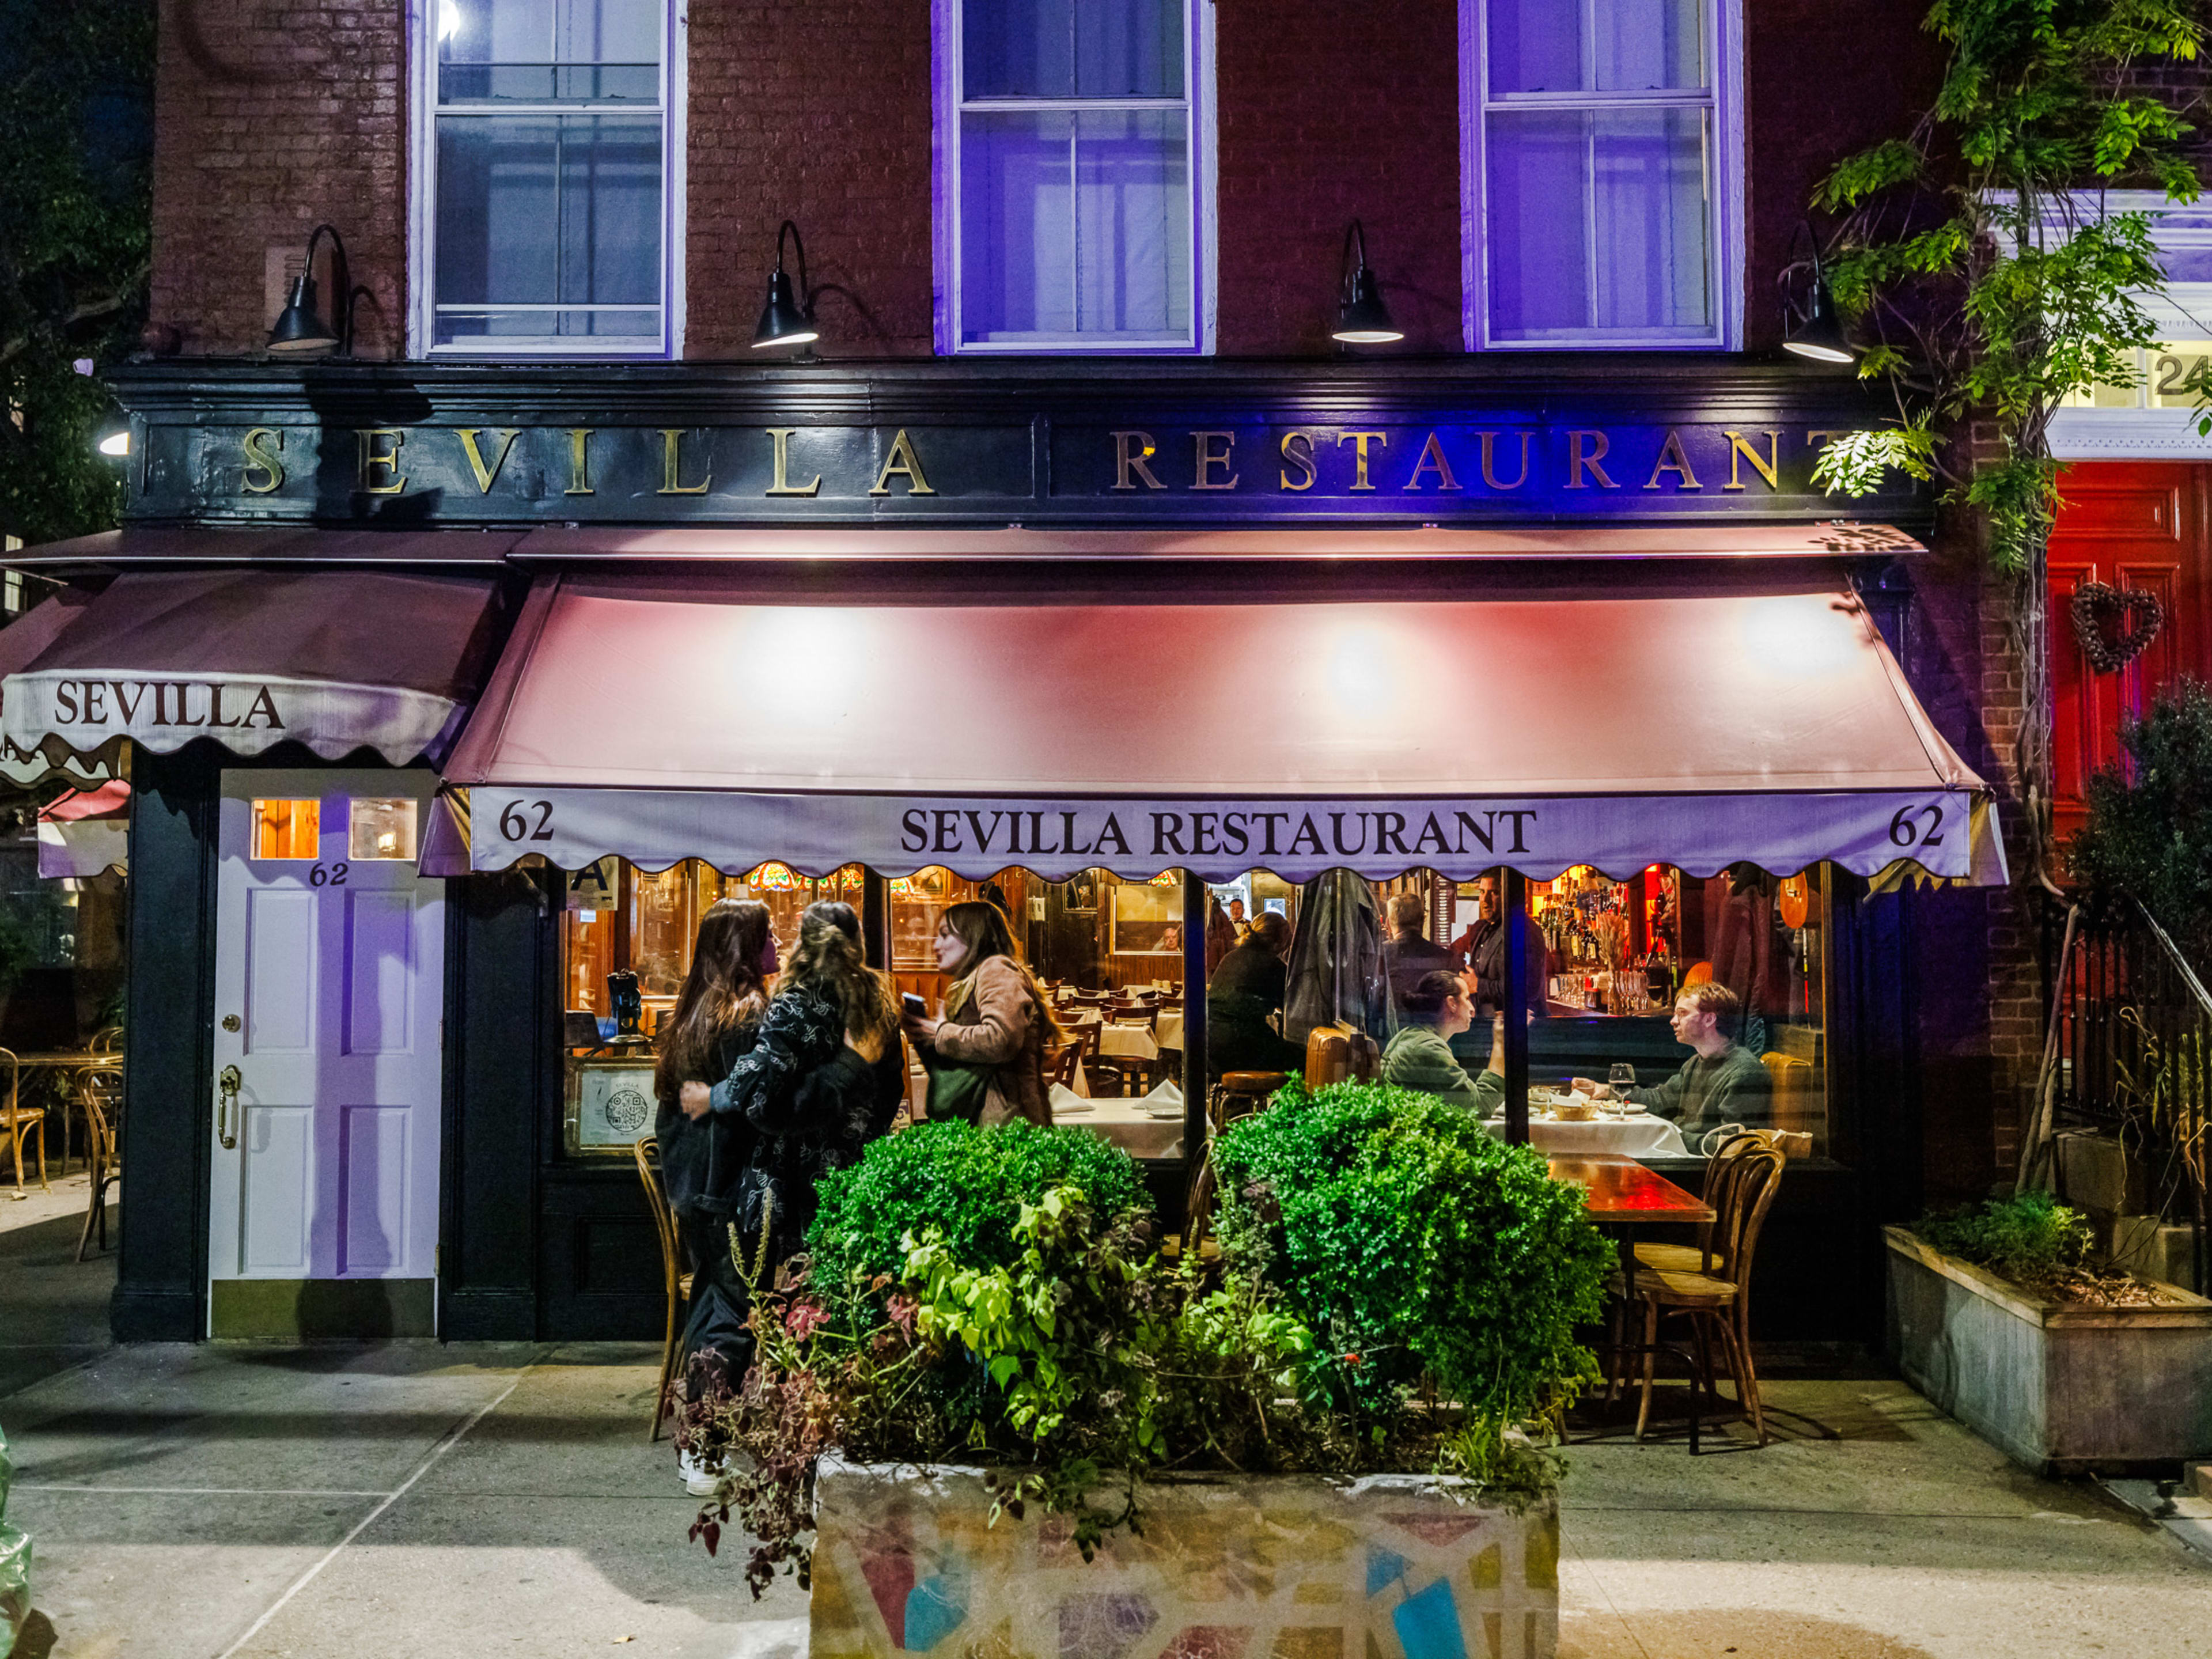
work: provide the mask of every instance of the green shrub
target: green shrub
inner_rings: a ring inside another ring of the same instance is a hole
[[[2082,1266],[2094,1238],[2087,1218],[2044,1191],[2027,1191],[1924,1216],[1913,1229],[1929,1246],[2018,1282],[2033,1285]]]
[[[1498,1142],[1469,1117],[1427,1094],[1381,1084],[1340,1084],[1310,1094],[1294,1079],[1268,1111],[1234,1125],[1218,1140],[1224,1248],[1232,1256],[1259,1250],[1293,1311],[1331,1345],[1343,1368],[1337,1386],[1348,1402],[1386,1417],[1425,1375],[1471,1412],[1502,1426],[1552,1416],[1596,1372],[1593,1355],[1576,1340],[1576,1328],[1601,1317],[1601,1287],[1613,1253],[1586,1215],[1580,1190],[1551,1180],[1542,1155]]]
[[[819,1184],[818,1212],[807,1237],[815,1284],[827,1292],[903,1271],[908,1235],[918,1239],[934,1227],[962,1262],[981,1268],[1012,1267],[1020,1256],[1013,1231],[1022,1204],[1037,1204],[1055,1187],[1072,1184],[1104,1217],[1134,1209],[1149,1216],[1152,1207],[1140,1173],[1127,1154],[1080,1128],[1046,1128],[1018,1121],[982,1129],[960,1122],[929,1123],[870,1142],[860,1163],[825,1177]]]

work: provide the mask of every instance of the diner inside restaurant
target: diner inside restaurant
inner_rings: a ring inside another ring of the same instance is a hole
[[[788,956],[806,905],[841,898],[868,917],[873,950],[901,992],[937,1013],[948,986],[933,947],[946,908],[980,899],[1003,912],[1017,949],[1054,1005],[1046,1070],[1054,1122],[1090,1130],[1144,1160],[1181,1163],[1188,1123],[1218,1121],[1186,1112],[1187,1091],[1214,1088],[1226,1072],[1298,1070],[1313,1027],[1345,1024],[1381,1045],[1425,1015],[1415,988],[1424,972],[1444,969],[1462,983],[1474,1019],[1447,1041],[1468,1076],[1495,1068],[1503,1047],[1495,1016],[1506,1000],[1503,872],[1457,881],[1420,868],[1381,881],[1337,870],[1297,884],[1257,867],[1188,893],[1181,871],[1139,880],[1094,867],[1054,881],[1016,865],[973,880],[938,865],[884,878],[854,863],[811,876],[777,860],[731,873],[690,858],[654,872],[612,854],[568,873],[562,930],[567,1152],[626,1158],[638,1127],[656,1029],[676,1005],[702,918],[718,900],[750,898],[768,906],[781,955]],[[1814,1154],[1826,1151],[1827,866],[1779,876],[1739,862],[1707,877],[1653,864],[1618,880],[1585,864],[1525,884],[1528,1138],[1542,1151],[1680,1161],[1710,1152],[1729,1125],[1788,1132]],[[1726,989],[1719,1036],[1755,1059],[1722,1099],[1684,1103],[1666,1087],[1697,1052],[1674,1024],[1678,998],[1699,985]],[[1206,1076],[1191,1073],[1191,1021],[1211,1021]],[[912,1060],[909,1117],[927,1117],[927,1081],[918,1056]],[[1504,1102],[1486,1100],[1485,1121],[1504,1133]],[[1203,915],[1203,956],[1185,938],[1191,915]],[[1187,981],[1202,960],[1206,985]]]

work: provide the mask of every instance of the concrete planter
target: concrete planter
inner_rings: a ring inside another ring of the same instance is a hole
[[[1550,1659],[1558,1640],[1558,1508],[1548,1495],[1521,1510],[1455,1501],[1441,1483],[1419,1476],[1158,1478],[1145,1483],[1145,1535],[1115,1533],[1086,1565],[1060,1519],[1038,1514],[988,1525],[991,1503],[978,1469],[945,1466],[855,1466],[824,1462],[819,1474],[811,1618],[811,1659],[881,1659],[927,1651],[953,1659]]]
[[[2212,1453],[2212,1301],[2167,1285],[2172,1301],[2155,1307],[2105,1309],[2048,1303],[1981,1269],[1936,1251],[1905,1228],[1887,1227],[1889,1349],[1906,1379],[1934,1403],[1998,1446],[2016,1462],[2039,1473],[2077,1472],[2095,1466],[2179,1460]]]

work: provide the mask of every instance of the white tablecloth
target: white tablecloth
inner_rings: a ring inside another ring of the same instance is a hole
[[[1172,1116],[1153,1117],[1146,1109],[1148,1102],[1133,1099],[1109,1099],[1081,1103],[1067,1091],[1055,1085],[1051,1092],[1055,1127],[1079,1127],[1094,1133],[1138,1158],[1158,1158],[1180,1157],[1184,1124],[1179,1094],[1175,1099],[1176,1112]],[[1071,1109],[1072,1106],[1086,1103],[1089,1110]]]
[[[1686,1156],[1687,1151],[1677,1127],[1669,1120],[1647,1115],[1616,1120],[1559,1121],[1531,1117],[1530,1144],[1538,1150],[1548,1153],[1672,1157]],[[1487,1119],[1484,1127],[1502,1139],[1506,1128],[1502,1118]]]
[[[1158,1048],[1179,1049],[1183,1046],[1183,1012],[1178,1010],[1160,1012],[1154,1023],[1154,1030]]]
[[[1149,1026],[1107,1023],[1101,1032],[1099,1051],[1102,1056],[1120,1056],[1149,1060],[1157,1058],[1160,1046]]]

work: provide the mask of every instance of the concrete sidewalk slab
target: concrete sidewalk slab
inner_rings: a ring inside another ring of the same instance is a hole
[[[805,1659],[805,1599],[787,1578],[755,1604],[743,1585],[741,1539],[713,1560],[684,1535],[696,1509],[675,1482],[672,1447],[645,1437],[657,1352],[650,1346],[473,1346],[393,1343],[363,1348],[276,1349],[231,1345],[118,1350],[0,1403],[27,1467],[9,1512],[38,1535],[40,1629],[22,1659],[387,1659],[410,1655],[653,1653],[681,1659]],[[1894,1382],[1774,1382],[1772,1403],[1800,1414],[1764,1449],[1721,1427],[1695,1459],[1680,1438],[1573,1445],[1565,1497],[1561,1654],[1573,1659],[1977,1659],[2030,1652],[2040,1659],[2140,1653],[2212,1659],[2212,1567],[2088,1485],[2036,1481]]]

